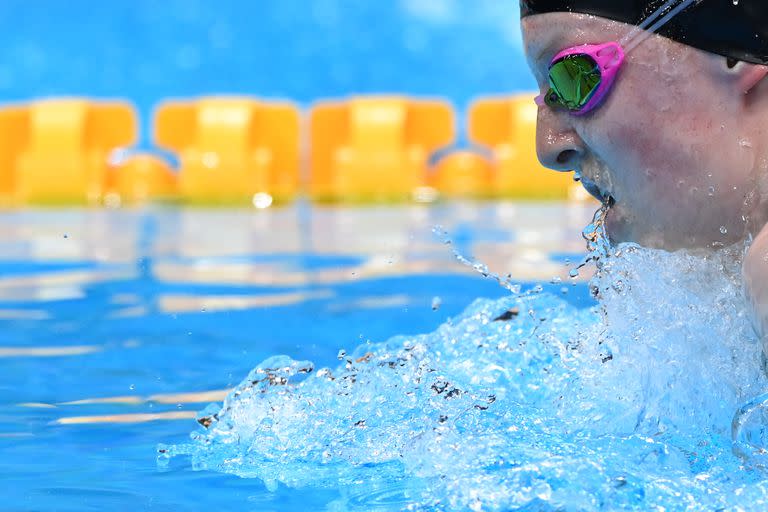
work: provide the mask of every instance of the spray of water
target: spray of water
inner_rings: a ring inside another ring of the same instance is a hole
[[[519,294],[521,290],[521,286],[514,280],[511,274],[503,276],[492,272],[487,265],[479,261],[475,261],[463,254],[454,247],[452,251],[457,261],[466,266],[471,268],[476,272],[487,278],[493,279],[502,287],[508,290],[514,294]],[[448,232],[440,224],[433,228],[432,232],[441,242],[447,246],[451,246],[453,243]]]
[[[553,510],[696,510],[715,509],[764,510],[768,505],[768,484],[760,467],[766,416],[762,393],[768,386],[761,368],[761,350],[748,322],[739,275],[743,246],[705,254],[648,250],[629,244],[611,248],[602,229],[607,205],[584,232],[596,270],[590,286],[600,306],[581,310],[547,293],[514,294],[499,301],[477,300],[462,314],[428,335],[395,338],[339,354],[339,367],[316,370],[311,363],[276,356],[258,365],[224,402],[203,412],[190,443],[161,447],[161,464],[173,456],[188,455],[196,469],[221,471],[262,480],[272,489],[279,484],[369,490],[364,494],[349,492],[329,509],[352,510],[383,501],[390,509]]]

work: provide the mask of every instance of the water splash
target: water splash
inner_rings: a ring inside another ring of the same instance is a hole
[[[768,483],[755,458],[764,437],[763,393],[768,387],[761,365],[761,351],[745,313],[740,278],[741,247],[705,254],[648,250],[631,244],[609,247],[602,228],[605,207],[585,233],[597,271],[589,286],[601,305],[581,310],[545,292],[511,296],[498,301],[478,300],[462,314],[429,335],[396,338],[339,355],[343,362],[337,368],[315,370],[311,363],[276,356],[259,365],[220,406],[204,411],[199,420],[204,428],[192,434],[191,443],[161,448],[161,462],[177,455],[190,455],[195,469],[220,471],[262,480],[272,489],[279,484],[343,489],[343,498],[328,507],[339,510],[377,509],[568,510],[640,509],[692,510],[715,509],[764,510],[768,505]]]
[[[502,287],[508,290],[514,294],[519,294],[521,290],[521,286],[513,278],[511,274],[507,274],[506,276],[502,276],[491,271],[487,265],[479,261],[475,261],[471,258],[464,255],[457,249],[453,246],[452,251],[455,258],[458,262],[472,269],[486,278],[490,278],[496,281]],[[432,230],[433,234],[445,245],[450,246],[453,244],[448,232],[441,226],[437,225]]]

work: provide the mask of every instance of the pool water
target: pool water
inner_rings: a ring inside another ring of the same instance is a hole
[[[542,282],[565,315],[590,318],[591,297],[583,276],[572,283],[567,272],[586,252],[579,231],[590,219],[595,206],[497,203],[452,203],[432,206],[343,208],[299,205],[265,211],[158,209],[134,210],[30,210],[0,213],[0,472],[4,510],[197,510],[218,507],[236,510],[349,509],[387,509],[434,504],[435,492],[421,492],[431,484],[410,468],[387,461],[354,465],[366,458],[364,445],[358,446],[343,486],[335,473],[320,474],[309,459],[302,470],[293,462],[304,456],[287,448],[285,471],[257,479],[251,461],[219,468],[213,461],[230,453],[223,447],[213,455],[158,457],[158,445],[188,445],[190,432],[202,429],[194,418],[211,403],[218,403],[260,363],[277,355],[312,362],[316,369],[347,364],[339,351],[353,352],[359,345],[375,347],[396,335],[409,337],[434,332],[482,296],[492,302],[475,304],[469,313],[511,306],[510,291],[456,260],[455,251],[521,283],[524,294]],[[341,426],[340,417],[328,416],[328,433]],[[392,414],[403,403],[387,394]],[[442,496],[464,503],[447,489]],[[303,428],[299,414],[293,426]],[[413,413],[412,422],[427,413]],[[371,348],[378,358],[384,349]],[[195,471],[207,463],[211,470]],[[526,300],[541,300],[537,293]]]
[[[268,489],[321,489],[339,491],[340,496],[324,506],[331,510],[446,510],[765,510],[768,506],[768,480],[765,475],[768,414],[761,350],[746,313],[740,275],[743,246],[703,254],[655,251],[628,244],[610,247],[603,236],[603,209],[585,232],[597,270],[588,288],[600,304],[591,308],[565,299],[556,291],[535,287],[497,300],[481,299],[429,334],[397,336],[383,343],[361,343],[354,351],[339,351],[337,364],[322,368],[310,361],[280,356],[267,359],[255,367],[222,403],[203,410],[189,442],[159,446],[160,468],[170,468],[173,461],[191,459],[195,470],[221,472],[263,482]]]

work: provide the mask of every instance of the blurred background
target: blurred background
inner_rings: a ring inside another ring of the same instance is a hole
[[[7,102],[47,96],[68,95],[129,98],[140,109],[144,141],[152,107],[163,98],[218,93],[245,93],[268,98],[288,98],[305,106],[317,99],[338,97],[354,93],[399,93],[446,97],[462,112],[471,98],[479,95],[534,90],[536,86],[523,63],[517,0],[216,0],[113,0],[102,2],[91,0],[3,0],[0,4],[0,46],[5,56],[0,65],[0,101]]]
[[[266,488],[261,481],[194,469],[189,458],[177,457],[158,471],[158,443],[177,445],[198,429],[198,411],[222,399],[260,362],[280,354],[335,369],[347,350],[401,336],[432,332],[479,297],[508,298],[511,291],[546,290],[581,308],[593,304],[584,274],[572,280],[569,269],[585,255],[580,229],[591,220],[595,205],[571,200],[574,183],[568,174],[545,171],[535,160],[536,107],[530,95],[513,94],[536,89],[523,58],[517,0],[0,0],[0,291],[0,478],[3,500],[16,510],[384,510],[388,498],[409,495],[384,477],[368,482],[368,464],[350,489]],[[293,103],[218,100],[179,102],[166,100],[219,94],[289,100]],[[366,94],[404,95],[408,98],[359,98],[354,102],[319,101]],[[70,96],[126,102],[35,101]],[[134,147],[136,116],[141,124],[139,148]],[[169,114],[152,116],[161,101]],[[154,116],[155,144],[148,141]]]

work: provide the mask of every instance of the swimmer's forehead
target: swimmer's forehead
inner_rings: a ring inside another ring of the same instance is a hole
[[[635,25],[662,7],[689,5],[685,9],[675,14],[673,18],[657,30],[659,35],[695,48],[733,59],[757,64],[768,65],[768,0],[698,0],[692,4],[674,3],[663,0],[522,0],[521,5],[524,19],[553,14],[566,14],[585,13],[620,22]]]
[[[596,44],[619,40],[633,29],[633,26],[591,15],[572,13],[548,13],[538,15],[528,16],[522,20],[523,35],[527,57],[532,66],[543,64],[548,65],[551,58],[565,48],[585,44]]]

